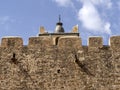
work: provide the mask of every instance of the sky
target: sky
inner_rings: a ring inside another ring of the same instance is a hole
[[[22,37],[24,41],[24,45],[27,45],[28,43],[29,37],[36,36],[38,36],[40,26],[44,26],[47,32],[54,32],[55,27],[57,22],[58,22],[58,16],[61,15],[61,21],[63,22],[63,26],[65,30],[65,32],[71,32],[73,26],[77,25],[79,26],[79,30],[80,36],[82,39],[82,43],[83,45],[87,45],[87,41],[90,36],[99,36],[103,37],[104,43],[106,45],[107,45],[110,37],[114,35],[120,35],[120,29],[119,31],[120,21],[120,0],[0,0],[0,38],[4,37],[5,36],[17,36]]]

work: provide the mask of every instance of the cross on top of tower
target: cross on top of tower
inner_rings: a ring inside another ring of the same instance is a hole
[[[61,15],[59,15],[59,22],[61,22]]]

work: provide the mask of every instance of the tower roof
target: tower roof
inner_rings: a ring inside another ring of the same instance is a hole
[[[61,21],[61,16],[59,14],[59,22],[56,23],[55,33],[64,33],[64,28],[62,27],[63,23]]]

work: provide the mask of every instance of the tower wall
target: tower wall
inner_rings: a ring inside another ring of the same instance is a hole
[[[120,88],[120,56],[119,47],[120,45],[119,36],[114,36],[110,38],[110,45],[108,46],[104,46],[103,44],[102,37],[90,37],[88,46],[82,46],[82,42],[80,38],[76,37],[61,37],[58,39],[58,43],[57,45],[53,45],[51,38],[47,37],[48,38],[42,37],[30,37],[29,39],[29,43],[27,46],[23,46],[23,42],[21,38],[4,38],[1,40],[0,55],[0,90],[119,90]],[[10,39],[10,44],[9,42]],[[16,48],[19,47],[21,48]]]

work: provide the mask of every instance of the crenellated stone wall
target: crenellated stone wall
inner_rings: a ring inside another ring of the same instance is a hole
[[[4,37],[3,39],[2,37],[1,46],[1,47],[6,48],[18,48],[23,47],[23,42],[22,38],[18,37]]]
[[[7,37],[2,38],[0,48],[0,90],[120,90],[120,36],[114,36],[110,37],[109,44],[108,46],[103,45],[103,41],[102,37],[90,37],[88,40],[88,46],[83,46],[82,43],[82,39],[76,36],[72,37],[73,36],[66,36],[64,37],[60,37],[55,40],[57,42],[53,42],[53,39],[49,37],[31,37],[30,36],[28,45],[23,45],[23,41],[22,38],[18,37],[11,37],[7,38]]]
[[[82,41],[80,37],[76,36],[64,36],[60,37],[56,40],[54,40],[54,43],[53,40],[55,38],[51,38],[50,36],[45,37],[45,36],[43,37],[31,37],[30,36],[29,41],[27,46],[30,48],[31,46],[31,48],[34,47],[39,48],[39,46],[44,45],[46,47],[55,45],[56,42],[57,44],[57,46],[60,47],[66,47],[72,45],[74,47],[82,47]],[[3,37],[1,41],[1,43],[0,47],[3,48],[20,48],[24,47],[22,38],[20,37]],[[100,48],[104,47],[103,42],[103,38],[98,36],[94,37],[96,36],[92,37],[89,37],[88,40],[88,46],[86,47],[91,48]],[[111,36],[109,40],[109,44],[108,46],[113,50],[119,50],[120,48],[120,36],[112,36],[112,38]]]

